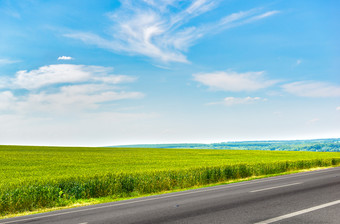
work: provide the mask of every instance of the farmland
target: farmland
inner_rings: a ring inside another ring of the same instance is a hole
[[[181,149],[118,148],[54,147],[13,146],[0,146],[0,210],[2,215],[43,208],[68,205],[82,199],[94,198],[110,196],[114,199],[123,197],[136,196],[220,182],[229,180],[254,176],[272,174],[301,169],[323,166],[332,166],[340,164],[340,153],[334,153],[270,151]]]

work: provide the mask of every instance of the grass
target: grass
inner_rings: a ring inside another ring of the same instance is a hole
[[[37,214],[42,213],[65,209],[80,207],[98,204],[113,202],[132,199],[156,195],[160,195],[170,193],[178,192],[187,190],[200,189],[202,188],[223,185],[233,183],[241,182],[258,179],[276,176],[284,175],[301,172],[305,172],[324,169],[330,168],[332,167],[316,167],[314,168],[297,170],[286,172],[275,174],[266,175],[250,177],[240,179],[232,180],[221,182],[205,185],[195,186],[187,188],[173,190],[167,191],[163,191],[151,194],[140,195],[133,197],[134,196],[123,198],[116,198],[111,196],[101,197],[99,198],[81,199],[76,200],[75,202],[66,206],[47,208],[43,208],[37,209],[33,211],[27,211],[19,213],[12,213],[4,216],[0,216],[0,220],[1,219],[11,218],[20,216]]]
[[[71,205],[80,201],[109,197],[111,200],[183,189],[257,176],[269,175],[315,167],[335,166],[340,164],[340,153],[294,152],[246,151],[238,150],[154,149],[112,148],[56,147],[6,146],[0,146],[0,216],[48,208]]]

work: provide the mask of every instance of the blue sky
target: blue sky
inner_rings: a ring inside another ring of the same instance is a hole
[[[214,142],[244,140],[296,139],[340,137],[340,35],[338,22],[340,18],[340,1],[286,0],[269,1],[203,0],[181,1],[170,0],[110,1],[76,1],[0,0],[0,144],[97,146],[127,144],[199,142]]]

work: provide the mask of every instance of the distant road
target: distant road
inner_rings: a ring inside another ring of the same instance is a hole
[[[313,223],[322,224],[329,223],[340,224],[340,167],[268,178],[212,187],[166,194],[110,203],[96,205],[58,211],[9,219],[0,220],[0,223],[28,223],[32,224],[39,223],[44,224],[63,223],[67,224],[116,223],[122,224],[127,223],[200,223],[204,224],[211,223],[228,223],[232,224],[247,223],[285,223]]]

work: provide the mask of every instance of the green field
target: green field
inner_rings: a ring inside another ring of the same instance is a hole
[[[263,175],[273,174],[314,167],[340,165],[340,153],[297,152],[277,151],[217,150],[180,149],[116,148],[53,147],[9,146],[0,146],[0,211],[2,215],[44,208],[69,205],[81,199],[104,197],[109,196],[113,199],[117,198],[142,195],[203,185],[241,178]]]

